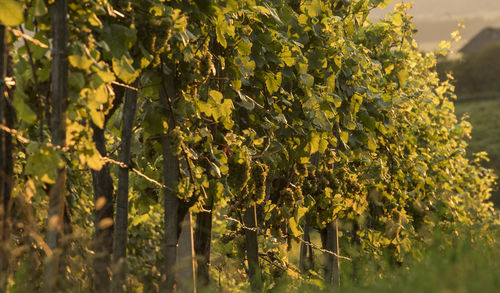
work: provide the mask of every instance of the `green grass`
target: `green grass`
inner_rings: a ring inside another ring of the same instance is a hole
[[[469,150],[472,153],[486,151],[490,160],[489,162],[485,162],[483,166],[494,169],[497,174],[500,174],[500,99],[495,99],[493,100],[486,100],[470,101],[456,104],[456,113],[458,118],[462,117],[465,113],[471,117],[467,120],[473,125],[472,138],[470,141]],[[496,189],[494,193],[492,199],[498,209],[500,206],[500,190]]]
[[[500,285],[500,249],[498,245],[499,237],[495,244],[477,243],[472,243],[466,240],[461,240],[456,243],[445,248],[437,243],[428,250],[422,261],[407,268],[398,268],[389,276],[365,286],[349,286],[333,291],[344,292],[456,292],[498,292]]]
[[[321,283],[313,280],[297,284],[290,280],[286,280],[271,292],[330,292],[334,293],[403,292],[427,293],[476,292],[484,293],[499,292],[500,284],[500,232],[497,227],[491,231],[489,242],[483,239],[471,241],[465,231],[455,237],[434,235],[434,240],[428,248],[423,250],[423,254],[420,259],[400,266],[390,265],[385,261],[381,260],[368,266],[364,266],[363,273],[359,275],[357,281],[351,281],[349,275],[344,273],[341,288],[325,288]]]

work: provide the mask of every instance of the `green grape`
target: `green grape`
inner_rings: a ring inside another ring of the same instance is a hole
[[[236,156],[231,156],[228,161],[229,173],[227,180],[229,186],[236,192],[241,192],[246,185],[250,177],[250,160],[245,160],[241,163],[238,162]]]
[[[281,226],[283,219],[283,217],[280,209],[276,209],[272,214],[270,220],[270,226],[272,235],[274,235],[277,237],[283,237]]]
[[[171,146],[173,151],[175,155],[179,156],[182,152],[182,144],[185,139],[184,135],[180,127],[176,127],[169,133],[169,137],[171,142]]]
[[[300,201],[300,202],[304,200],[304,196],[303,195],[301,186],[298,186],[293,190],[294,194],[294,200],[296,201]]]
[[[256,162],[251,169],[251,182],[254,188],[250,192],[250,196],[252,201],[256,203],[261,203],[265,199],[266,193],[266,180],[268,172],[268,167],[264,163]]]
[[[293,190],[290,188],[286,188],[280,191],[280,199],[283,204],[288,207],[293,206],[295,200]]]
[[[239,234],[237,235],[236,235],[233,241],[234,250],[237,252],[237,257],[241,259],[244,259],[245,257],[246,246],[245,245],[245,238],[244,234]]]

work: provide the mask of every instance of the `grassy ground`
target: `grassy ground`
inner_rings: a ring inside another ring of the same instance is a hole
[[[495,99],[493,100],[482,100],[459,103],[456,104],[456,113],[459,118],[466,114],[470,116],[469,120],[473,126],[472,137],[469,147],[469,151],[472,153],[483,151],[487,152],[491,162],[484,162],[485,167],[491,168],[495,170],[497,174],[500,174],[500,99]],[[492,198],[497,208],[500,207],[500,190],[496,189]]]
[[[441,245],[436,245],[428,250],[423,260],[409,268],[398,268],[389,276],[364,286],[346,286],[333,292],[449,292],[499,292],[500,284],[500,249],[497,236],[497,244],[472,243],[466,240],[459,241],[453,245],[443,249]]]
[[[364,273],[358,276],[358,279],[354,282],[350,279],[349,275],[343,274],[342,284],[340,288],[326,288],[319,282],[306,281],[297,286],[290,285],[294,282],[285,281],[271,292],[303,292],[360,293],[383,292],[448,293],[455,292],[459,293],[474,292],[488,293],[499,292],[500,284],[500,231],[494,228],[489,236],[493,237],[489,241],[477,239],[471,242],[465,231],[452,241],[447,237],[440,237],[436,234],[432,245],[425,250],[424,254],[420,260],[400,266],[390,266],[382,260],[365,267]],[[381,268],[384,274],[380,276]]]

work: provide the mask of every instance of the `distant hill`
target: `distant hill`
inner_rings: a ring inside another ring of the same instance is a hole
[[[452,45],[452,50],[457,51],[481,31],[486,27],[500,27],[500,1],[496,0],[477,0],[473,1],[467,0],[415,0],[412,9],[408,12],[414,16],[414,23],[418,31],[416,39],[421,49],[425,51],[431,51],[437,48],[438,44],[443,40],[450,40],[450,33],[456,30],[458,23],[463,22],[467,28],[461,30],[462,41]],[[392,12],[395,4],[402,1],[393,0],[385,9],[374,9],[369,17],[374,20],[379,19],[385,15]],[[407,3],[411,1],[403,1]]]
[[[481,31],[469,41],[466,45],[462,47],[459,52],[464,54],[474,52],[482,49],[488,46],[488,45],[492,45],[496,43],[500,43],[500,28],[494,28],[488,27]]]

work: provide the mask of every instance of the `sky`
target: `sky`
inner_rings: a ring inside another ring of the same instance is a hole
[[[384,15],[393,11],[393,6],[397,3],[402,2],[406,3],[413,2],[413,7],[408,13],[414,16],[414,24],[419,31],[415,37],[421,49],[428,51],[436,48],[441,40],[450,40],[450,33],[456,30],[459,22],[465,23],[465,29],[461,30],[462,41],[452,45],[452,50],[457,51],[468,41],[484,28],[489,27],[500,28],[500,0],[420,0],[406,1],[394,0],[384,9],[377,9],[372,11],[371,18],[376,19],[383,17]]]

